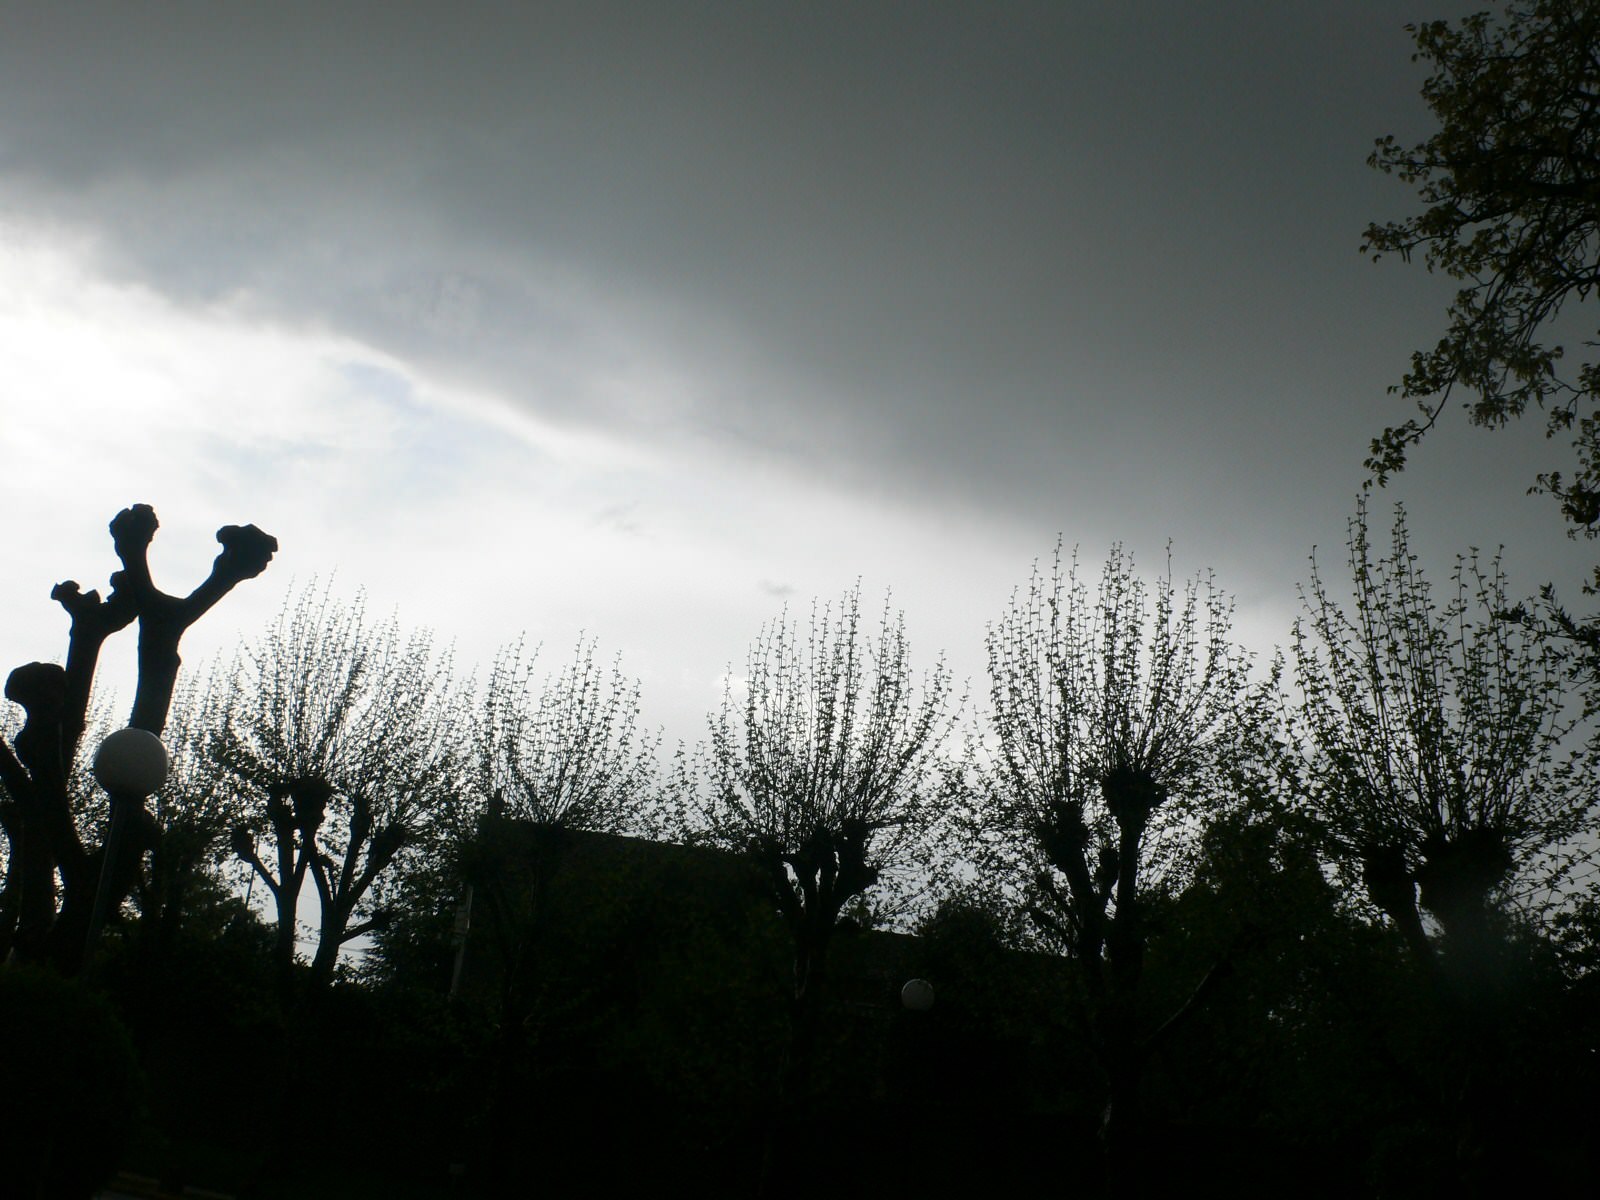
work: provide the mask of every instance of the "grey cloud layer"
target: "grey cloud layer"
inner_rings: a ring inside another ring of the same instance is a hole
[[[96,230],[110,266],[189,299],[234,298],[277,318],[330,325],[561,421],[601,424],[624,436],[706,440],[730,453],[764,454],[911,502],[1068,513],[1096,510],[1181,536],[1223,507],[1267,513],[1340,503],[1355,489],[1365,434],[1392,414],[1380,392],[1427,323],[1416,315],[1426,284],[1362,264],[1355,253],[1362,221],[1404,203],[1361,165],[1371,138],[1417,116],[1401,10],[1378,2],[1302,8],[1278,4],[813,4],[46,6],[6,16],[0,34],[0,183],[14,212]]]

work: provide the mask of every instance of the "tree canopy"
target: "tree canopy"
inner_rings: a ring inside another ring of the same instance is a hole
[[[859,589],[851,589],[836,606],[815,607],[805,634],[786,616],[764,627],[749,653],[742,703],[729,693],[711,721],[710,794],[701,814],[712,842],[749,853],[771,870],[786,915],[819,905],[828,924],[851,898],[880,883],[885,869],[909,864],[914,846],[935,815],[932,803],[940,747],[952,726],[950,673],[940,660],[917,686],[902,617],[884,608],[876,638],[861,628]]]
[[[1419,251],[1428,267],[1463,283],[1449,309],[1447,330],[1434,347],[1414,352],[1410,368],[1393,390],[1416,400],[1421,415],[1386,429],[1373,442],[1368,465],[1380,482],[1405,465],[1408,453],[1462,390],[1473,423],[1500,428],[1534,407],[1543,413],[1549,436],[1569,440],[1577,454],[1575,467],[1540,472],[1533,486],[1554,496],[1573,527],[1593,537],[1600,527],[1600,366],[1586,357],[1569,367],[1557,324],[1567,306],[1588,302],[1600,279],[1600,7],[1576,0],[1536,0],[1509,5],[1499,18],[1481,12],[1457,22],[1436,21],[1408,26],[1419,60],[1433,68],[1421,91],[1439,126],[1424,142],[1407,146],[1391,134],[1379,139],[1368,164],[1415,187],[1424,209],[1402,220],[1370,224],[1362,248],[1375,259],[1394,253],[1409,261]],[[1576,315],[1581,336],[1595,328],[1588,311]]]
[[[939,751],[953,724],[950,673],[941,660],[918,680],[912,669],[903,618],[885,604],[876,635],[862,628],[858,586],[848,591],[837,605],[814,606],[806,632],[785,615],[765,626],[749,649],[742,702],[729,689],[720,711],[710,716],[710,753],[698,817],[710,842],[745,855],[758,869],[789,933],[794,953],[790,1047],[784,1086],[792,1098],[804,1094],[819,1012],[819,988],[830,943],[847,907],[887,882],[888,873],[911,866],[937,811],[934,802],[942,776]]]
[[[1335,600],[1313,558],[1306,617],[1294,628],[1294,658],[1302,697],[1295,724],[1296,738],[1312,757],[1309,796],[1331,835],[1330,850],[1362,877],[1372,902],[1392,917],[1421,957],[1432,956],[1417,904],[1440,920],[1447,934],[1469,934],[1483,923],[1492,895],[1514,881],[1546,891],[1558,882],[1561,868],[1549,855],[1582,828],[1591,802],[1581,763],[1564,745],[1573,728],[1558,662],[1548,645],[1504,616],[1513,606],[1498,557],[1485,561],[1475,554],[1459,557],[1442,597],[1430,584],[1410,547],[1404,511],[1397,508],[1388,550],[1375,555],[1363,507],[1351,521],[1348,557],[1353,593],[1349,607]]]
[[[265,803],[256,818],[233,831],[233,849],[274,896],[278,912],[278,953],[286,976],[294,959],[299,895],[309,872],[322,908],[312,976],[321,983],[331,978],[340,947],[386,918],[371,902],[398,855],[429,841],[446,808],[457,801],[460,770],[455,745],[459,716],[451,683],[449,656],[436,654],[427,632],[403,633],[394,619],[375,625],[366,618],[363,598],[347,605],[311,589],[287,603],[272,627],[241,656],[212,732],[213,753],[224,768]],[[264,837],[276,861],[270,866],[256,851]]]
[[[1170,899],[1188,878],[1199,833],[1243,798],[1256,745],[1261,744],[1268,691],[1252,678],[1250,655],[1231,637],[1232,604],[1205,579],[1177,587],[1169,573],[1148,588],[1121,547],[1112,549],[1096,589],[1079,576],[1075,557],[1064,564],[1059,546],[1048,577],[1037,570],[988,637],[993,754],[976,756],[977,787],[964,820],[979,867],[1022,903],[1053,945],[1071,955],[1083,989],[1088,1029],[1105,1078],[1106,1100],[1101,1134],[1112,1195],[1134,1194],[1138,1188],[1133,1136],[1149,1050],[1195,1011],[1227,967],[1225,957],[1203,972],[1185,1003],[1152,1019],[1142,988],[1153,904]]]
[[[139,921],[110,920],[93,954],[55,958],[47,923],[0,968],[0,1004],[18,1015],[0,1061],[0,1126],[25,1150],[0,1167],[12,1190],[41,1164],[88,1195],[115,1164],[160,1173],[166,1195],[193,1172],[238,1193],[379,1195],[400,1188],[655,1187],[729,1196],[905,1186],[1010,1191],[1052,1172],[1087,1196],[1146,1194],[1223,1180],[1230,1195],[1272,1195],[1313,1161],[1325,1194],[1488,1194],[1491,1179],[1567,1193],[1594,1173],[1585,1119],[1595,1087],[1596,902],[1572,894],[1542,923],[1499,905],[1513,882],[1550,882],[1551,849],[1591,850],[1594,813],[1586,759],[1565,754],[1584,713],[1549,642],[1518,621],[1497,561],[1463,558],[1451,586],[1429,588],[1404,537],[1372,549],[1359,516],[1350,547],[1353,596],[1313,575],[1295,650],[1305,702],[1297,715],[1231,632],[1232,603],[1209,579],[1142,578],[1120,549],[1094,574],[1057,552],[989,629],[990,708],[962,763],[941,750],[960,709],[942,660],[915,674],[900,614],[861,615],[859,593],[765,625],[727,686],[702,754],[680,754],[672,806],[656,778],[657,735],[641,728],[640,686],[584,641],[546,675],[518,645],[502,652],[475,693],[456,685],[429,638],[305,592],[228,667],[175,689],[177,623],[142,667],[141,710],[172,746],[173,771],[141,815],[126,885]],[[41,916],[66,924],[68,874],[94,862],[90,834],[115,803],[64,770],[67,746],[96,744],[97,710],[62,702],[127,597],[124,575],[103,603],[62,586],[75,621],[66,668],[34,663],[12,678],[27,718],[0,751],[0,936],[24,933],[17,904],[38,887]],[[128,1157],[62,1159],[45,1126],[118,1132],[78,1097],[107,1098],[131,1121]],[[912,936],[860,927],[928,883],[929,860],[950,864],[946,904]],[[299,901],[314,886],[322,918],[310,974],[296,966]],[[226,533],[217,575],[236,584],[266,566],[268,538],[241,559]],[[132,508],[112,528],[120,551],[137,563],[154,517]],[[365,930],[376,934],[366,972],[335,972],[339,947]],[[229,885],[246,871],[273,896],[276,931]],[[58,827],[77,836],[83,856],[23,858]],[[902,1008],[906,980],[932,981],[936,1007]],[[28,951],[81,979],[56,981],[24,964]],[[219,1069],[249,1102],[217,1105]],[[98,1015],[79,1002],[95,991],[113,1002]]]
[[[497,797],[505,817],[546,825],[611,833],[640,833],[651,820],[650,807],[657,798],[655,758],[661,736],[640,729],[640,684],[623,676],[619,659],[606,671],[597,663],[595,642],[580,640],[570,664],[543,679],[536,671],[537,649],[525,659],[521,643],[505,649],[496,659],[476,713],[474,786],[481,804]]]

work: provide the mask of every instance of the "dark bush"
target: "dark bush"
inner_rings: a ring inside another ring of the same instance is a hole
[[[85,986],[45,969],[13,966],[0,970],[0,1023],[5,1049],[0,1055],[0,1130],[9,1149],[5,1178],[0,1180],[0,1190],[9,1195],[67,1200],[91,1196],[116,1170],[140,1100],[141,1081],[131,1040],[109,1003]]]

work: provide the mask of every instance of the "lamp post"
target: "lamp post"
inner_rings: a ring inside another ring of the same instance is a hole
[[[130,811],[142,807],[145,798],[155,792],[165,781],[168,770],[168,756],[160,738],[146,730],[130,727],[112,733],[100,744],[93,762],[93,772],[97,782],[107,791],[110,807],[109,827],[102,851],[102,865],[85,943],[85,958],[92,949],[106,916],[118,854]]]
[[[907,981],[902,988],[900,995],[902,1006],[907,1010],[913,1012],[927,1012],[932,1008],[934,1001],[934,987],[929,981],[919,978],[914,978]]]
[[[448,998],[452,1002],[457,999],[462,978],[468,938],[470,932],[474,887],[469,882],[465,887],[456,910],[453,935],[454,951],[452,973],[449,987]]]

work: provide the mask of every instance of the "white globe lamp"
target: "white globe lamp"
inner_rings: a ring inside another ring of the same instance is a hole
[[[93,772],[96,779],[109,793],[145,797],[157,791],[165,781],[168,770],[168,757],[161,740],[155,735],[145,730],[126,727],[107,736],[94,755]]]
[[[934,1001],[934,987],[928,980],[914,978],[905,983],[901,991],[901,1003],[906,1010],[914,1012],[926,1012],[932,1008]]]

